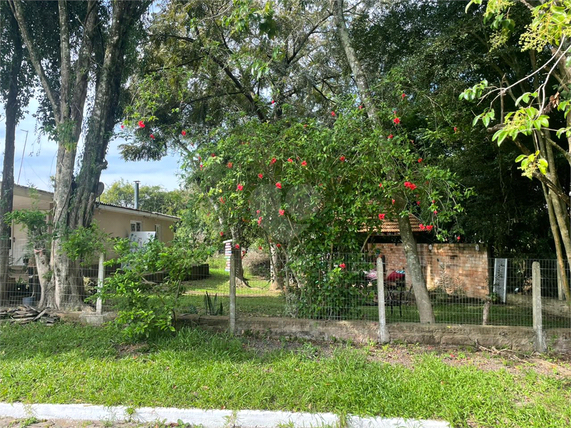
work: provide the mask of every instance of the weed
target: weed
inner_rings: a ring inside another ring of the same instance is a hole
[[[33,424],[40,422],[40,420],[35,417],[29,417],[22,421],[22,422],[20,426],[22,428],[27,427]]]

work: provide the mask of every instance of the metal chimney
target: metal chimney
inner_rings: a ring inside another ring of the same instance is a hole
[[[134,207],[135,209],[139,209],[139,187],[140,181],[135,181],[134,194]]]

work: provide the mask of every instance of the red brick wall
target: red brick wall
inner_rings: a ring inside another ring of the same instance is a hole
[[[418,244],[419,254],[428,289],[433,290],[440,287],[450,294],[455,293],[464,294],[469,297],[485,298],[489,293],[488,286],[488,259],[487,250],[483,245],[467,244]],[[369,244],[369,250],[380,250],[381,255],[385,255],[385,266],[386,274],[396,270],[406,269],[406,261],[402,244]],[[410,278],[407,274],[407,285],[410,286]]]

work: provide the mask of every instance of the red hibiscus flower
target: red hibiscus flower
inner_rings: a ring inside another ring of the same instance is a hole
[[[301,162],[301,166],[305,167],[306,165],[307,167],[307,163],[305,160]]]
[[[383,213],[381,213],[378,215],[379,219],[380,220],[384,220],[386,215]]]
[[[275,157],[271,159],[270,164],[275,164],[277,160]]]
[[[396,117],[393,119],[393,123],[396,125],[400,124],[401,121],[400,120],[398,117]]]
[[[392,199],[392,203],[394,206],[395,202],[395,199]]]
[[[333,117],[337,116],[336,115],[334,111],[331,111],[331,116]]]
[[[427,228],[423,225],[425,224],[420,223],[419,225],[419,229],[422,231],[423,231]]]
[[[228,162],[227,166],[228,168],[232,168],[233,167],[233,163],[232,162]]]
[[[238,249],[240,248],[240,245],[239,244],[235,244],[235,248]]]
[[[258,225],[260,225],[262,221],[263,217],[260,216],[257,221],[258,223]]]
[[[433,213],[434,214],[436,215],[438,212],[437,210],[434,210]]]
[[[391,139],[393,139],[394,138],[393,134],[391,134],[386,138]]]
[[[422,158],[418,158],[418,163],[420,163],[424,160]]]
[[[199,166],[202,171],[203,168],[203,164],[199,164],[201,165]]]
[[[432,225],[427,225],[426,228],[427,231],[432,231],[434,226]]]
[[[216,156],[215,152],[214,154],[213,152],[211,155],[212,158],[215,158]]]
[[[277,248],[280,248],[281,246],[280,242],[279,244],[278,242],[276,245]]]
[[[341,269],[345,269],[346,268],[346,264],[344,263],[340,263],[339,266]]]
[[[283,216],[285,214],[285,210],[281,209],[279,211],[279,216]]]
[[[224,232],[220,232],[220,236],[224,236]]]
[[[150,134],[150,138],[152,139],[156,139],[155,138],[154,134]]]
[[[294,162],[292,158],[288,158],[287,161],[289,163],[293,163]]]
[[[420,206],[420,201],[416,201],[417,206]]]
[[[261,251],[263,248],[262,246],[259,246],[258,249],[259,250]]]
[[[271,103],[272,105],[275,104],[275,100],[272,100]]]
[[[141,120],[139,122],[138,120],[138,125],[140,128],[144,128],[145,126],[144,122]]]
[[[459,241],[461,240],[461,236],[457,236],[456,240],[457,238],[457,241]]]
[[[381,183],[379,183],[379,187],[382,188],[383,186],[383,184]]]
[[[121,124],[121,129],[124,129],[124,124]]]
[[[238,184],[237,186],[237,190],[240,191],[242,191],[244,187],[243,186],[242,184]]]
[[[456,128],[458,127],[454,127],[453,129],[455,134],[456,133],[458,129]]]
[[[406,98],[406,94],[404,93],[402,93],[401,97],[402,99]]]
[[[259,214],[260,214],[261,211],[260,210],[256,210],[256,213]]]
[[[346,157],[342,155],[342,157],[341,155],[339,159],[341,162],[345,162],[346,161]]]
[[[283,188],[282,187],[282,184],[279,182],[278,182],[274,185],[279,189]]]
[[[182,136],[186,136],[186,131],[184,130],[182,130],[181,133]]]
[[[263,174],[261,173],[259,173],[258,176],[259,179],[262,179],[263,178]]]

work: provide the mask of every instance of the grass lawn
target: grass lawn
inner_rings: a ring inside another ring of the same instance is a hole
[[[112,328],[98,328],[67,324],[50,327],[34,324],[24,326],[0,325],[0,401],[32,403],[83,403],[136,406],[175,406],[189,408],[263,409],[297,411],[334,412],[338,414],[378,415],[390,417],[446,419],[456,427],[571,427],[571,366],[568,361],[502,353],[490,353],[467,350],[446,350],[397,345],[354,347],[344,343],[320,344],[302,341],[272,340],[262,337],[233,338],[186,328],[173,335],[158,337],[143,343],[122,343],[120,334]]]

